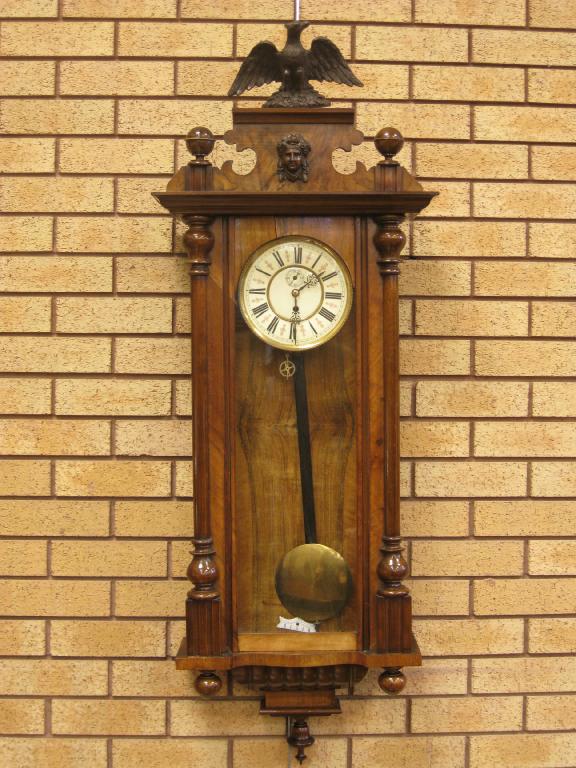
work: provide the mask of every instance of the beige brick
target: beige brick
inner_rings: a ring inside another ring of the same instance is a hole
[[[531,730],[576,730],[576,696],[564,695],[560,696],[527,696],[527,727]]]
[[[190,279],[188,263],[181,257],[164,257],[121,257],[117,259],[117,280],[118,290],[124,292],[151,292],[188,293],[190,289]]]
[[[400,381],[400,416],[409,416],[413,415],[412,410],[412,402],[413,398],[412,394],[413,390],[412,383],[409,381]],[[180,407],[188,407],[190,410],[192,405],[188,406],[188,393],[186,393],[186,400],[184,400],[184,391],[178,385],[185,382],[176,382],[177,413],[179,413],[178,409],[179,405],[178,398],[181,397]],[[190,386],[189,393],[191,397],[191,388]]]
[[[47,575],[47,547],[46,542],[37,540],[25,541],[17,539],[13,540],[0,540],[0,575],[5,576],[40,576]]]
[[[488,768],[488,766],[503,765],[509,768],[569,768],[573,763],[573,758],[576,751],[576,734],[525,734],[516,734],[492,736],[471,736],[470,768]]]
[[[403,534],[407,537],[432,537],[467,536],[469,524],[468,517],[468,503],[463,501],[436,501],[404,500],[401,505],[402,528]]]
[[[548,180],[564,180],[569,181],[576,178],[576,149],[572,147],[549,146],[532,147],[532,174],[534,178]],[[538,204],[539,198],[535,198],[534,203],[535,208]],[[559,214],[554,213],[554,217],[560,218]],[[530,215],[535,218],[533,211]]]
[[[0,49],[3,56],[103,56],[112,55],[114,51],[114,35],[113,24],[109,22],[33,22],[8,22],[4,24]]]
[[[213,736],[230,735],[281,735],[284,725],[275,718],[267,718],[257,717],[258,709],[258,703],[254,701],[212,701],[206,706],[208,702],[201,700],[190,700],[176,701],[172,702],[171,732],[173,736],[199,736],[208,735]]]
[[[520,730],[522,726],[522,697],[466,697],[419,699],[413,702],[412,711],[412,732],[463,732],[486,731],[509,731]]]
[[[165,173],[171,171],[173,164],[173,145],[171,140],[159,139],[106,139],[72,139],[61,139],[60,170],[66,173]],[[160,188],[164,185],[160,180],[155,179],[156,188]],[[155,212],[162,212],[159,206]],[[72,181],[82,181],[76,178]],[[111,80],[112,86],[115,80]]]
[[[160,205],[152,196],[152,192],[156,192],[167,186],[170,176],[160,177],[155,176],[148,178],[143,177],[121,178],[117,179],[118,187],[117,212],[137,214],[146,213],[163,213],[164,209]],[[173,164],[172,159],[168,165],[163,166],[163,171],[171,171]]]
[[[36,337],[5,336],[0,339],[0,369],[7,372],[108,372],[110,364],[110,339]]]
[[[529,653],[563,653],[576,654],[576,618],[539,618],[528,620],[529,634]]]
[[[460,143],[418,143],[416,147],[416,169],[419,177],[433,177],[439,175],[444,177],[467,178],[526,178],[528,174],[528,150],[527,146],[515,145]]]
[[[118,582],[116,586],[116,613],[120,616],[139,616],[143,615],[156,617],[167,616],[179,617],[184,615],[186,594],[190,584],[187,580],[167,581],[149,581],[141,579],[131,581],[129,580]]]
[[[133,96],[146,95],[150,96],[171,95],[174,91],[174,67],[171,62],[137,61],[72,61],[61,63],[60,93],[70,95],[106,95]],[[101,156],[99,160],[107,160],[106,156]]]
[[[53,177],[12,177],[0,181],[0,204],[5,211],[18,212],[36,211],[43,212],[108,212],[113,210],[113,180],[108,178],[78,178],[55,176]]]
[[[116,450],[119,455],[127,455],[140,456],[144,455],[161,456],[187,456],[191,454],[192,446],[192,426],[190,421],[178,421],[138,420],[136,421],[118,421],[116,428]]]
[[[524,495],[526,491],[526,478],[527,470],[524,462],[467,461],[457,462],[419,462],[416,466],[416,495],[421,496],[454,496],[458,497],[479,496],[517,496]]]
[[[414,98],[443,101],[455,100],[460,101],[524,101],[524,70],[517,68],[479,67],[414,66]]]
[[[0,741],[0,759],[5,765],[16,766],[20,768],[68,768],[80,768],[88,763],[91,768],[107,768],[107,749],[106,740],[98,739],[14,738],[5,738]]]
[[[469,595],[470,589],[468,580],[461,579],[457,580],[444,579],[438,580],[417,579],[410,582],[409,586],[413,597],[413,608],[415,616],[430,616],[469,615]]]
[[[464,694],[467,690],[468,663],[467,659],[431,659],[427,658],[422,667],[410,669],[410,673],[407,677],[406,693],[411,696],[445,694]],[[357,688],[359,693],[362,684],[359,684]],[[376,686],[377,690],[381,693],[380,688]]]
[[[67,496],[167,496],[170,492],[170,463],[165,461],[134,461],[126,460],[118,461],[110,460],[108,461],[58,461],[56,468],[56,487],[58,495]]]
[[[418,416],[468,417],[473,416],[528,416],[528,384],[516,382],[452,381],[421,381],[416,384],[416,412]]]
[[[233,752],[234,756],[234,768],[241,768],[252,763],[260,768],[274,768],[286,762],[286,755],[292,751],[284,738],[254,738],[249,740],[239,739],[234,742]],[[340,738],[329,737],[317,740],[313,746],[306,750],[309,768],[344,768],[347,764],[347,738]],[[330,718],[322,718],[311,722],[315,726],[318,721],[320,725]]]
[[[176,0],[99,0],[95,5],[94,0],[63,0],[63,16],[68,17],[89,17],[93,16],[100,17],[148,17],[171,18],[176,16]]]
[[[7,99],[0,102],[1,113],[0,118],[0,132],[32,134],[37,133],[71,134],[96,133],[112,133],[114,126],[114,104],[112,100],[57,99],[52,100],[30,99]]]
[[[290,0],[259,0],[255,3],[251,0],[221,0],[218,4],[210,8],[210,18],[235,19],[239,18],[244,19],[254,18],[259,19],[287,19],[292,17],[293,9]],[[183,17],[199,18],[206,15],[206,7],[201,0],[183,0],[181,12]],[[302,18],[309,18],[316,17],[305,11]]]
[[[51,217],[25,216],[2,216],[2,240],[0,248],[7,251],[47,251],[52,249],[52,241],[53,221]]]
[[[170,575],[176,578],[186,575],[188,567],[191,561],[192,544],[188,539],[183,541],[175,541],[170,544]]]
[[[239,69],[239,61],[217,61],[206,60],[202,61],[178,61],[177,94],[182,95],[207,96],[226,96],[229,89]],[[268,86],[267,91],[276,90],[272,86]],[[255,92],[260,94],[260,88]]]
[[[405,728],[405,703],[398,699],[386,699],[380,698],[373,700],[346,700],[341,702],[342,710],[346,723],[346,731],[351,734],[374,733],[402,733]],[[319,734],[341,734],[337,719],[319,718],[315,725],[315,731]]]
[[[171,250],[171,221],[165,218],[147,217],[126,217],[116,218],[95,216],[91,217],[60,217],[58,221],[57,246],[60,251],[85,253],[96,252],[110,253],[121,252],[159,252]]]
[[[4,419],[0,425],[0,454],[19,455],[79,455],[110,454],[110,426],[108,422],[101,421],[37,419]]]
[[[34,659],[18,660],[0,659],[0,668],[2,672],[0,678],[0,688],[3,695],[63,696],[83,696],[106,695],[108,673],[106,661],[76,661],[45,659]]]
[[[190,357],[191,353],[189,340],[185,338],[137,339],[130,338],[120,338],[117,342],[116,369],[119,373],[176,374],[190,374]]]
[[[401,374],[406,375],[465,375],[469,373],[470,367],[470,347],[468,341],[450,340],[403,339],[401,343]]]
[[[48,414],[51,409],[51,383],[49,379],[5,377],[0,379],[0,411],[5,414]]]
[[[94,700],[85,701],[58,699],[52,702],[52,729],[55,734],[125,735],[158,735],[165,733],[166,721],[165,703],[160,701]]]
[[[0,173],[24,173],[53,172],[55,167],[55,140],[47,138],[0,138]]]
[[[564,143],[576,140],[576,111],[549,107],[515,106],[477,106],[473,109],[475,113],[475,138],[480,140],[554,142]]]
[[[115,514],[115,531],[117,536],[183,537],[190,538],[193,534],[193,506],[191,502],[181,501],[162,501],[158,502],[148,501],[120,501],[116,503]]]
[[[426,214],[432,217],[467,217],[471,215],[471,185],[467,182],[454,182],[444,181],[440,182],[430,181],[425,184],[427,191],[435,191],[439,193],[432,201],[430,205],[426,210]]]
[[[58,10],[58,5],[57,0],[3,0],[0,15],[2,18],[7,17],[24,17],[28,16],[37,17],[53,17],[57,16]]]
[[[112,259],[108,257],[23,256],[0,256],[0,290],[20,292],[98,291],[110,291],[112,287]]]
[[[109,415],[113,416],[128,415],[140,416],[149,415],[169,415],[171,406],[171,384],[168,380],[112,379],[57,379],[56,384],[56,413],[67,415]]]
[[[531,541],[529,544],[529,573],[540,575],[576,575],[576,541],[549,540],[547,541]]]
[[[413,335],[413,302],[409,300],[401,299],[399,303],[399,331],[401,335]]]
[[[164,660],[137,660],[117,661],[113,662],[112,683],[113,696],[123,696],[140,697],[145,696],[158,697],[198,697],[194,687],[195,674],[191,671],[177,670],[171,658]],[[139,621],[134,623],[139,625],[143,622]]]
[[[456,257],[470,256],[475,257],[501,257],[524,256],[526,248],[525,224],[521,223],[499,222],[482,222],[478,221],[462,222],[416,221],[414,228],[413,250],[415,256]]]
[[[148,621],[75,621],[53,621],[51,628],[51,652],[53,656],[112,657],[133,656],[165,656],[165,623]]]
[[[412,490],[412,466],[413,462],[409,461],[400,461],[400,496],[405,498],[413,495]],[[189,489],[184,495],[193,496],[192,471],[192,463],[187,473],[189,485]],[[177,483],[177,496],[178,494],[178,481]]]
[[[574,70],[534,69],[528,69],[528,95],[529,101],[549,103],[570,103],[572,99],[572,94],[576,85],[576,73]],[[534,178],[539,178],[536,174]]]
[[[91,501],[71,501],[51,499],[40,500],[28,500],[23,499],[0,501],[0,535],[7,536],[104,536],[109,534],[109,511],[107,502]]]
[[[576,592],[576,578],[556,579],[532,579],[492,579],[480,580],[475,583],[475,592],[474,605],[476,614],[481,615],[500,614],[515,615],[530,614],[571,613],[575,604]]]
[[[525,340],[521,341],[478,341],[476,345],[476,374],[486,376],[573,376],[576,370],[573,342],[564,341],[540,341]]]
[[[45,705],[42,700],[34,699],[23,699],[9,700],[3,700],[0,710],[0,732],[12,734],[44,734],[44,719]]]
[[[467,423],[448,421],[417,421],[403,421],[400,428],[401,452],[403,457],[414,457],[431,456],[438,457],[469,456],[469,427]]]
[[[377,766],[382,760],[382,755],[386,756],[386,761],[398,768],[412,768],[416,766],[424,768],[461,768],[465,763],[465,748],[464,737],[448,736],[442,736],[429,737],[402,736],[394,737],[361,737],[354,739],[352,749],[352,762],[353,768],[365,768],[369,766]]]
[[[475,505],[475,536],[571,536],[576,525],[576,501],[550,501],[526,499],[517,501],[478,501]]]
[[[23,96],[52,95],[55,91],[55,63],[46,61],[16,61],[2,60],[0,64],[0,75],[3,85],[2,90],[4,96]]]
[[[50,465],[49,461],[33,460],[0,460],[0,496],[41,496],[50,494]]]
[[[465,262],[436,261],[432,262],[422,261],[407,261],[401,266],[400,281],[400,293],[404,295],[431,295],[436,296],[469,295],[471,288],[471,271],[470,264]]]
[[[452,301],[427,300],[416,302],[416,335],[463,336],[525,336],[528,332],[528,302]]]
[[[54,541],[52,545],[52,573],[57,576],[116,576],[120,577],[133,576],[165,576],[167,572],[167,546],[165,542],[123,541]]]
[[[187,380],[176,380],[176,413],[180,416],[190,416],[192,407],[191,402],[191,381]]]
[[[507,693],[563,691],[573,691],[573,683],[576,672],[576,657],[559,657],[492,658],[472,660],[472,693]]]
[[[190,300],[187,296],[177,298],[175,302],[175,333],[191,333],[191,304]],[[400,304],[400,314],[402,311],[402,304]],[[402,318],[399,322],[402,323]]]
[[[232,54],[232,24],[178,22],[178,24],[157,22],[121,22],[119,26],[119,52],[120,56],[167,57],[224,57]]]
[[[440,620],[420,620],[416,622],[415,633],[427,654],[450,656],[455,655],[462,656],[496,654],[515,654],[522,653],[524,649],[524,619],[442,619]]]
[[[572,382],[534,382],[533,387],[533,412],[534,416],[550,416],[565,417],[576,416],[576,383]]]
[[[286,44],[286,32],[282,25],[261,23],[257,24],[245,24],[239,23],[237,27],[237,38],[236,42],[237,56],[246,57],[254,46],[264,39],[273,43],[280,49]],[[314,24],[305,29],[302,34],[302,43],[304,47],[309,48],[314,38],[320,36],[326,36],[339,48],[344,58],[348,59],[351,55],[351,34],[350,27],[346,25]]]
[[[193,466],[191,461],[176,461],[176,488],[175,490],[176,496],[192,497],[194,495],[193,482]],[[401,477],[402,475],[402,468],[401,470]]]
[[[356,56],[360,59],[381,59],[384,51],[386,60],[410,61],[416,58],[422,61],[463,62],[468,60],[468,43],[466,31],[461,29],[422,27],[396,27],[358,26],[356,36]]]
[[[45,651],[45,621],[2,619],[0,622],[0,653],[2,656],[37,655],[42,655]]]
[[[137,298],[115,297],[113,298],[57,298],[56,303],[56,323],[57,331],[65,333],[166,333],[172,331],[172,300],[168,298]]]
[[[432,5],[426,0],[416,0],[415,20],[420,23],[463,24],[476,25],[525,25],[525,5],[524,0],[510,0],[510,2],[502,2],[498,0],[438,0]]]
[[[194,739],[162,740],[149,738],[145,740],[131,739],[113,740],[113,757],[115,768],[139,768],[144,765],[148,768],[165,768],[168,764],[172,768],[187,768],[191,765],[201,765],[205,768],[220,768],[227,764],[228,743],[226,739]]]
[[[302,0],[302,18],[324,19],[332,21],[356,21],[405,22],[410,21],[411,15],[410,1],[406,0],[401,0],[394,2],[390,0],[367,0],[361,3],[345,4],[335,6],[328,0]],[[291,15],[289,10],[287,16]]]
[[[551,0],[531,0],[529,22],[531,26],[552,27],[571,27],[576,26],[576,11],[570,3],[556,3]]]
[[[551,303],[539,302],[535,302],[532,307],[532,335],[537,336],[562,336],[573,337],[576,333],[576,309],[573,303],[565,302],[557,302]]]
[[[411,572],[413,576],[471,576],[494,575],[521,575],[523,570],[523,543],[516,541],[512,542],[500,541],[462,541],[417,541],[412,544]]]
[[[108,615],[110,607],[110,584],[104,581],[72,580],[22,580],[12,579],[0,582],[0,613],[21,616],[33,615],[42,616],[101,616]]]
[[[512,31],[478,29],[473,31],[472,54],[472,61],[503,64],[532,64],[544,66],[551,66],[555,65],[568,66],[576,64],[576,47],[572,34],[565,32],[548,32],[516,30]]]
[[[51,303],[49,298],[27,297],[0,297],[0,332],[45,332],[50,331],[51,323]]]
[[[553,422],[512,422],[498,421],[496,422],[480,422],[476,424],[474,446],[475,455],[482,456],[547,456],[551,457],[560,456],[573,456],[576,451],[576,432],[572,424]]]
[[[357,127],[367,135],[372,137],[382,128],[388,125],[402,125],[402,133],[405,138],[443,139],[470,139],[470,107],[462,105],[388,102],[390,103],[359,103],[357,110]],[[397,28],[392,28],[396,34]]]
[[[529,256],[551,258],[573,258],[574,251],[576,247],[576,227],[571,224],[537,223],[533,224],[529,224]]]
[[[488,217],[501,216],[513,218],[529,217],[534,218],[569,218],[576,202],[576,195],[573,185],[567,184],[493,183],[479,183],[475,183],[474,211],[475,215]]]
[[[231,103],[220,100],[212,101],[202,101],[183,98],[176,100],[165,100],[125,99],[120,102],[119,111],[119,134],[140,134],[181,136],[186,134],[191,126],[208,125],[213,133],[220,134],[231,128]],[[170,27],[177,28],[185,25],[171,23]]]
[[[574,462],[534,462],[533,467],[532,492],[534,496],[547,496],[551,497],[560,496],[571,496],[576,494],[576,475]]]

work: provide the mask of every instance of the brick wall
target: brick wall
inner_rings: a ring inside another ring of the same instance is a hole
[[[175,671],[169,658],[180,639],[191,521],[189,345],[186,271],[173,223],[150,198],[185,159],[180,138],[191,126],[204,123],[220,135],[230,124],[230,103],[224,96],[241,57],[261,38],[283,41],[281,21],[292,17],[292,0],[0,0],[0,171],[1,243],[0,302],[0,569],[0,763],[9,768],[118,768],[287,766],[281,721],[258,716],[254,695],[240,689],[241,701],[200,702],[186,673]],[[343,705],[345,716],[314,722],[318,743],[310,752],[309,768],[408,766],[416,768],[574,768],[576,761],[576,619],[576,467],[576,386],[574,290],[576,139],[576,5],[564,0],[304,0],[302,16],[317,22],[305,35],[326,34],[339,44],[367,86],[362,92],[328,85],[323,90],[338,99],[357,99],[358,125],[369,137],[383,125],[394,124],[409,138],[401,158],[439,197],[410,229],[409,248],[419,259],[402,267],[403,368],[404,527],[409,543],[418,636],[426,657],[423,669],[410,671],[406,697],[384,698],[371,675]],[[369,144],[358,155],[376,159]]]

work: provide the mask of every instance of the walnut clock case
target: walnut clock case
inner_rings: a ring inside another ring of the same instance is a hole
[[[374,141],[383,161],[370,170],[359,164],[349,176],[338,173],[332,163],[333,152],[363,142],[351,109],[269,109],[234,109],[233,128],[223,138],[240,151],[250,147],[256,154],[256,165],[248,175],[236,175],[230,161],[217,170],[207,158],[215,140],[206,128],[193,129],[186,140],[193,158],[156,197],[171,213],[182,217],[188,228],[184,238],[191,274],[195,516],[192,560],[187,573],[192,585],[186,601],[186,634],[176,661],[178,668],[198,670],[196,688],[202,696],[218,693],[224,672],[262,692],[261,712],[292,718],[291,742],[300,749],[311,743],[306,717],[339,713],[337,690],[363,678],[368,668],[383,668],[379,681],[383,690],[394,694],[405,686],[401,668],[422,663],[411,628],[411,596],[402,582],[407,573],[399,529],[399,441],[398,270],[405,239],[399,227],[406,215],[421,212],[432,198],[394,158],[404,142],[395,129],[382,129]]]

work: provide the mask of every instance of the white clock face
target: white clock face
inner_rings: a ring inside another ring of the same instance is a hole
[[[313,348],[326,342],[338,332],[348,317],[352,303],[352,285],[348,270],[342,259],[328,246],[314,239],[297,236],[287,236],[267,243],[252,255],[244,267],[240,278],[238,298],[241,312],[248,326],[257,336],[273,346],[285,350],[300,350]]]

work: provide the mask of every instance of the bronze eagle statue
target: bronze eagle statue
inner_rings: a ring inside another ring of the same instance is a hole
[[[300,38],[302,31],[309,26],[309,22],[295,21],[285,25],[287,29],[287,42],[280,52],[274,44],[268,41],[263,41],[254,46],[243,63],[228,93],[229,96],[237,96],[250,89],[275,81],[281,83],[281,87],[264,103],[264,107],[308,107],[327,106],[331,103],[310,85],[309,80],[328,81],[345,84],[349,86],[362,86],[362,82],[356,77],[347,64],[337,46],[326,37],[319,37],[314,39],[309,50],[303,48]]]

